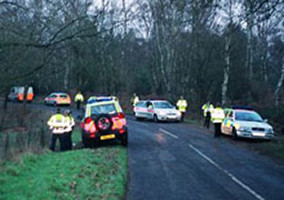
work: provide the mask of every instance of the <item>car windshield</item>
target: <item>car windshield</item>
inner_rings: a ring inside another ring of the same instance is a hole
[[[65,94],[61,94],[60,97],[63,98],[67,98],[67,95]]]
[[[235,115],[235,119],[241,121],[250,121],[263,122],[263,120],[259,114],[255,112],[236,112]]]
[[[114,104],[105,104],[101,105],[95,105],[91,107],[91,115],[104,114],[113,114],[117,112]]]
[[[162,109],[170,109],[175,107],[168,102],[154,102],[155,108]]]

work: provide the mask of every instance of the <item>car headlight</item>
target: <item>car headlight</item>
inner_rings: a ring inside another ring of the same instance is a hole
[[[250,128],[248,127],[240,126],[238,129],[238,131],[245,132],[250,132]]]

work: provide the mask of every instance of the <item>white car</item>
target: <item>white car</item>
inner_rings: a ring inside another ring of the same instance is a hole
[[[144,119],[150,119],[156,121],[154,122],[161,121],[181,121],[181,112],[176,109],[172,104],[167,101],[163,100],[148,100],[146,101],[139,101],[134,108],[134,110],[135,116],[137,120]]]
[[[252,110],[250,110],[238,108],[234,109],[225,109],[226,116],[221,126],[221,132],[224,134],[231,135],[236,139],[239,137],[249,138],[260,139],[271,139],[275,136],[274,134],[273,127],[266,122],[266,120],[263,120],[261,116],[256,112]]]

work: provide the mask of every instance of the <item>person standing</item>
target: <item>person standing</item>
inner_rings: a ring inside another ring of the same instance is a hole
[[[60,147],[60,151],[64,151],[65,149],[65,144],[64,137],[65,129],[67,125],[65,118],[63,114],[61,114],[60,108],[58,108],[55,114],[51,116],[47,123],[52,133],[50,148],[50,150],[55,151],[55,149],[57,138],[59,141]]]
[[[65,149],[68,150],[72,150],[73,143],[72,142],[72,132],[74,129],[75,125],[75,121],[72,115],[72,112],[69,110],[65,110],[64,114],[66,121],[67,124],[64,135],[65,139],[64,138],[65,144]]]
[[[181,113],[181,122],[182,120],[183,122],[184,118],[186,111],[187,105],[187,101],[182,97],[184,96],[180,96],[180,98],[177,102],[176,105],[178,109]]]
[[[75,96],[74,101],[75,101],[77,105],[77,109],[79,110],[80,108],[80,104],[84,102],[84,97],[80,91],[78,91],[78,92]]]
[[[209,100],[207,103],[202,106],[203,113],[204,119],[204,127],[208,128],[209,130],[210,126],[211,114],[213,112],[214,108],[214,107],[210,102]]]
[[[131,99],[131,103],[134,108],[139,101],[139,98],[137,94],[136,96],[136,93],[134,93],[132,98]]]
[[[219,137],[221,134],[221,125],[225,117],[224,111],[223,110],[220,105],[216,105],[218,106],[213,110],[212,115],[212,119],[211,117],[212,122],[214,125],[215,131],[214,135],[215,137]]]

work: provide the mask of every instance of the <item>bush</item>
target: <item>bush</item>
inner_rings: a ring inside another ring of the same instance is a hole
[[[46,125],[46,121],[47,117],[45,113],[39,111],[23,110],[22,106],[16,105],[6,110],[7,111],[1,110],[0,119],[0,161],[10,159],[24,152],[33,152],[38,153],[42,151],[48,144],[49,138],[50,136]]]

